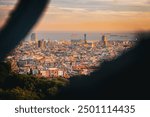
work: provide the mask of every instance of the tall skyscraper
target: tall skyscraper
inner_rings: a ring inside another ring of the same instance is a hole
[[[84,34],[84,44],[87,44],[87,34]]]
[[[96,47],[95,46],[94,42],[92,40],[92,48]]]
[[[33,41],[37,43],[38,41],[38,39],[36,33],[32,33],[31,36],[31,41]]]
[[[108,40],[106,36],[104,34],[102,37],[103,46],[106,47],[108,46]]]
[[[38,48],[45,49],[46,47],[46,41],[42,40],[39,40],[38,43]]]

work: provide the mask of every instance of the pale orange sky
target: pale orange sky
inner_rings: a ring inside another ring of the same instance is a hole
[[[109,31],[131,31],[146,30],[150,30],[150,0],[133,0],[135,1],[127,0],[85,0],[85,2],[84,2],[80,0],[76,0],[76,2],[69,2],[69,0],[61,0],[64,2],[60,4],[59,0],[53,0],[51,6],[49,6],[44,16],[35,29],[40,31],[42,29],[46,31],[104,31],[102,32]]]
[[[146,30],[150,30],[150,0],[133,0],[135,1],[127,0],[83,0],[85,1],[77,0],[76,1],[70,0],[52,0],[51,4],[49,6],[45,12],[43,16],[39,22],[34,28],[33,30],[36,31],[99,31],[103,32],[110,31],[131,31]],[[9,16],[9,12],[13,9],[17,0],[1,0],[0,3],[0,26],[2,26],[8,17]]]
[[[39,31],[42,29],[44,29],[44,31],[103,31],[101,32],[110,31],[122,31],[120,32],[127,31],[132,31],[145,30],[149,30],[150,28],[150,23],[149,25],[150,17],[150,13],[147,13],[139,15],[135,13],[131,14],[128,14],[128,16],[121,14],[119,15],[123,15],[119,17],[117,16],[101,15],[103,16],[90,15],[87,17],[94,17],[91,19],[86,19],[86,16],[85,18],[76,20],[74,17],[76,17],[75,15],[71,17],[69,17],[59,16],[59,20],[56,20],[54,21],[49,18],[50,19],[49,22],[45,21],[41,21],[45,19],[43,18],[35,28],[35,30]],[[98,18],[93,18],[96,17]]]

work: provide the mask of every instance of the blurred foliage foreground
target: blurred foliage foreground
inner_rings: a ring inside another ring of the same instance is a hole
[[[57,93],[58,93],[60,88],[66,87],[69,83],[70,82],[66,79],[62,78],[46,79],[48,78],[37,78],[33,76],[29,75],[22,75],[16,74],[11,72],[11,67],[9,63],[0,62],[0,99],[3,100],[3,99],[6,100],[43,100],[53,99]]]

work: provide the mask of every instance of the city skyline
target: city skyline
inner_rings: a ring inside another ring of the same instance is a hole
[[[99,31],[103,32],[108,31],[116,32],[121,31],[119,32],[126,31],[124,32],[130,31],[145,30],[149,30],[150,28],[150,24],[148,23],[150,20],[150,0],[136,0],[132,1],[128,0],[87,0],[83,1],[75,0],[77,1],[63,0],[52,0],[40,21],[39,22],[35,27],[33,30],[38,31],[88,31],[90,32]],[[14,7],[17,2],[17,0],[0,0],[0,26],[2,26],[7,18],[9,17],[9,13]]]
[[[88,75],[97,69],[104,60],[110,61],[121,55],[122,52],[126,51],[135,45],[135,41],[127,40],[118,41],[116,40],[112,40],[110,41],[106,35],[103,35],[100,40],[92,41],[87,40],[87,33],[83,34],[83,38],[82,39],[70,40],[65,41],[65,40],[56,41],[52,40],[38,40],[36,34],[32,32],[31,39],[31,40],[26,41],[22,41],[15,49],[14,51],[13,51],[7,56],[6,61],[10,61],[12,70],[16,73],[19,74],[29,74],[40,78],[43,77],[50,79],[53,78],[70,78],[71,76],[80,75]]]

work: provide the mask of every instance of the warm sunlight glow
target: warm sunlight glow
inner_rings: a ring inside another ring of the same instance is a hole
[[[34,30],[39,31],[103,31],[101,32],[108,31],[129,31],[146,30],[150,30],[150,0],[133,0],[135,1],[127,0],[83,0],[85,1],[77,0],[73,1],[69,0],[52,0],[51,4],[49,6],[44,14],[43,18],[41,18],[41,21],[35,26]],[[9,13],[13,8],[17,0],[1,0],[0,3],[0,26],[2,26],[9,15]]]

